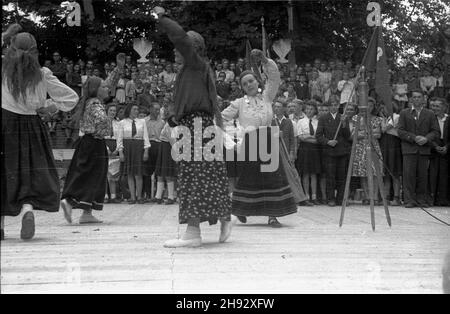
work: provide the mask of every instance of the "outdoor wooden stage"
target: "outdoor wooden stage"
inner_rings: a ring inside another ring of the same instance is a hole
[[[219,227],[203,224],[204,247],[193,249],[165,249],[162,245],[165,240],[175,237],[185,230],[177,224],[178,205],[107,205],[98,216],[104,220],[105,224],[85,226],[66,224],[61,213],[36,213],[37,235],[31,242],[20,241],[20,217],[6,219],[6,240],[1,242],[1,293],[106,293],[110,292],[119,293],[442,293],[442,267],[445,254],[450,248],[450,228],[436,221],[420,210],[391,207],[392,229],[387,226],[383,208],[376,207],[376,232],[371,231],[369,208],[355,205],[347,208],[343,228],[338,227],[340,208],[322,206],[299,208],[298,214],[279,219],[286,227],[278,229],[268,228],[266,217],[250,218],[247,224],[236,223],[230,240],[222,245],[218,243]],[[429,211],[450,222],[450,208],[434,208]],[[74,210],[74,218],[78,218],[80,211]]]

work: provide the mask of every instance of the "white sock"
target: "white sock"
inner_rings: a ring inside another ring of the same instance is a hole
[[[24,214],[28,212],[31,212],[33,210],[33,206],[29,204],[23,204],[22,209],[22,213]]]
[[[115,199],[116,198],[116,194],[111,194],[111,199]]]
[[[157,191],[155,197],[155,198],[160,199],[162,198],[162,196],[164,188],[164,182],[159,182],[158,180],[157,185]]]
[[[200,238],[201,232],[199,227],[189,226],[188,224],[186,231],[182,237],[183,240],[189,240],[193,239]]]
[[[174,182],[169,182],[167,183],[168,191],[168,198],[173,200],[174,198]]]
[[[316,200],[316,194],[312,194],[312,195],[311,199],[314,200]]]
[[[104,199],[107,200],[108,199],[108,195],[106,193]]]

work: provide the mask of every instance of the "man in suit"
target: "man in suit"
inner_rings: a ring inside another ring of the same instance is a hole
[[[346,176],[351,146],[350,140],[351,134],[346,116],[341,115],[338,111],[339,107],[339,98],[335,95],[331,95],[329,101],[329,113],[323,115],[319,117],[318,125],[316,133],[316,139],[323,147],[323,154],[325,154],[325,169],[327,182],[326,187],[328,203],[329,206],[342,205],[345,187]],[[334,139],[337,129],[342,119],[342,124],[336,139]],[[335,198],[335,190],[337,190],[337,195]]]
[[[399,136],[402,141],[403,165],[403,182],[405,202],[407,208],[412,208],[417,206],[428,207],[427,198],[427,188],[429,161],[431,150],[432,142],[440,137],[440,130],[438,121],[434,113],[430,110],[424,108],[425,102],[423,91],[418,89],[411,92],[410,107],[401,111],[398,126],[398,132]]]
[[[448,150],[449,140],[448,135],[449,119],[447,113],[447,104],[445,100],[446,99],[434,97],[430,99],[430,107],[435,114],[439,124],[441,135],[431,143],[432,146],[430,162],[429,178],[429,182],[432,204],[438,206],[448,206]]]

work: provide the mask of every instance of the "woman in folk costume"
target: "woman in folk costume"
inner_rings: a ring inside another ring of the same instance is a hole
[[[289,183],[286,170],[293,171],[289,165],[282,145],[275,153],[272,142],[270,134],[276,129],[270,127],[273,119],[272,103],[277,93],[280,83],[280,74],[275,62],[265,57],[262,51],[255,49],[250,53],[254,59],[262,62],[263,69],[268,79],[263,94],[259,94],[258,87],[259,83],[254,73],[248,70],[241,73],[239,80],[245,95],[241,98],[235,100],[222,113],[222,117],[226,121],[238,120],[245,133],[243,143],[240,148],[241,153],[245,152],[246,159],[242,166],[242,169],[232,196],[233,214],[237,216],[241,222],[246,222],[246,216],[269,216],[268,224],[273,227],[281,226],[276,217],[286,216],[297,212],[297,202],[305,200],[304,195],[299,199],[294,196],[294,192]],[[263,148],[264,152],[272,151],[272,156],[276,156],[279,163],[271,170],[263,170],[262,166],[271,162],[262,162],[259,155],[256,161],[249,161],[248,157],[252,146],[250,142],[258,142],[258,148],[254,147],[259,153],[261,143],[259,137],[264,135],[267,130],[267,148]]]
[[[222,120],[217,104],[217,96],[212,71],[206,59],[206,49],[203,37],[194,31],[185,32],[176,22],[164,16],[164,9],[156,6],[152,15],[158,18],[159,24],[162,30],[167,33],[169,38],[175,47],[175,62],[183,64],[177,76],[174,92],[174,116],[168,120],[173,124],[177,124],[189,130],[191,137],[191,146],[187,160],[181,160],[178,164],[178,194],[180,201],[179,224],[188,224],[186,231],[180,239],[170,240],[165,243],[165,247],[194,247],[202,245],[200,223],[206,221],[210,224],[216,224],[219,219],[221,223],[221,230],[219,242],[225,242],[231,234],[231,201],[228,194],[228,187],[225,161],[208,161],[202,153],[197,154],[194,149],[194,120],[201,123],[201,134],[207,127],[214,126],[214,116],[218,125],[222,126]],[[212,138],[203,138],[201,146],[205,146]]]
[[[57,212],[59,208],[60,185],[47,130],[37,113],[53,113],[59,110],[67,112],[75,107],[79,98],[75,91],[59,81],[48,68],[39,66],[37,44],[32,34],[26,33],[12,34],[7,35],[2,34],[2,42],[11,42],[2,61],[2,105],[1,192],[1,239],[4,240],[4,216],[17,216],[23,211],[21,239],[31,239],[35,232],[35,226],[33,210],[41,210],[49,212]]]
[[[66,178],[62,195],[61,206],[63,208],[65,219],[72,224],[72,208],[79,208],[84,210],[79,220],[79,224],[92,223],[100,223],[102,222],[92,215],[92,210],[102,211],[104,200],[107,180],[108,166],[108,153],[105,140],[105,136],[110,136],[112,132],[112,123],[105,110],[104,102],[109,96],[110,87],[115,85],[124,66],[124,55],[119,54],[117,58],[117,67],[109,74],[107,79],[104,81],[97,77],[90,77],[86,83],[83,95],[86,100],[79,108],[81,120],[80,121],[80,133],[83,135],[75,145],[75,151],[70,164]]]

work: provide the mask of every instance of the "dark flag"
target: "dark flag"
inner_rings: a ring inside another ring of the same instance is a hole
[[[392,91],[390,85],[390,75],[387,60],[386,51],[383,39],[381,26],[376,26],[368,47],[366,54],[362,63],[365,67],[367,71],[375,71],[375,90],[380,100],[382,101],[389,116],[392,116],[393,112],[392,103]]]

